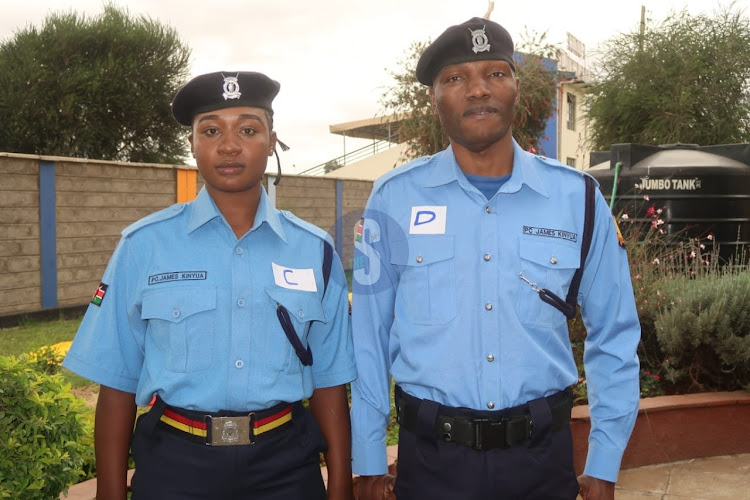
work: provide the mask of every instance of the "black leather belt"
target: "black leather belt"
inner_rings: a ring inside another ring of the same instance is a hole
[[[433,436],[436,440],[468,446],[477,450],[486,450],[510,447],[533,437],[534,429],[532,418],[528,411],[524,414],[513,415],[511,411],[499,411],[510,416],[499,418],[487,418],[468,416],[445,415],[438,412],[435,420]],[[569,425],[573,403],[571,392],[567,390],[548,397],[552,420],[551,428],[556,431]],[[409,396],[408,399],[400,397],[401,391],[398,387],[396,395],[396,401],[398,412],[398,422],[405,429],[411,432],[417,433],[417,415],[419,408],[419,399]],[[523,407],[519,407],[519,412],[524,412]]]

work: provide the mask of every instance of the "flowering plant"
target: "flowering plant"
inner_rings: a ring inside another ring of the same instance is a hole
[[[661,376],[654,373],[647,369],[640,369],[640,397],[650,397],[663,395],[664,392],[661,386]]]
[[[642,333],[638,352],[641,363],[641,397],[711,390],[733,390],[750,386],[750,273],[745,265],[745,254],[737,256],[732,262],[721,262],[718,245],[712,233],[691,237],[686,230],[678,230],[671,224],[668,206],[659,206],[646,195],[639,198],[639,206],[630,205],[630,213],[622,212],[615,217],[622,232],[627,250],[634,292]],[[585,403],[587,395],[582,362],[585,333],[580,316],[569,322],[573,351],[580,370],[580,379],[574,390],[578,402]]]

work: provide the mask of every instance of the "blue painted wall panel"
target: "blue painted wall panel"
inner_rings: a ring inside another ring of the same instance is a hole
[[[58,307],[57,287],[56,238],[56,199],[55,176],[55,162],[39,161],[39,192],[40,214],[41,285],[42,307],[47,308]]]

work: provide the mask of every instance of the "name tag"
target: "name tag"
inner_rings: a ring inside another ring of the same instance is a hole
[[[445,234],[447,211],[447,206],[413,206],[412,210],[409,231],[410,234]]]
[[[281,287],[289,289],[312,292],[316,292],[317,288],[313,269],[297,269],[285,267],[272,262],[273,271],[275,284]]]

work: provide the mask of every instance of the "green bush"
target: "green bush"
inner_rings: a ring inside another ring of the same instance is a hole
[[[44,500],[55,499],[82,476],[84,446],[78,443],[87,431],[86,426],[80,416],[84,404],[71,393],[69,384],[64,383],[62,375],[45,373],[39,370],[37,361],[30,358],[0,357],[0,498],[32,500]]]
[[[53,375],[60,372],[61,364],[64,356],[58,353],[52,348],[49,346],[44,346],[25,355],[38,371],[51,375]]]
[[[695,279],[685,276],[679,276],[662,283],[662,292],[668,302],[654,322],[659,344],[665,356],[663,365],[666,378],[686,391],[693,392],[702,391],[735,390],[750,386],[750,271],[735,272],[727,271]]]
[[[710,233],[700,238],[688,237],[685,232],[675,231],[661,218],[667,207],[658,208],[645,196],[627,209],[637,217],[628,217],[627,213],[618,213],[618,221],[626,243],[635,299],[641,327],[641,341],[639,345],[641,397],[703,391],[732,390],[750,386],[750,273],[745,265],[748,255],[741,252],[733,262],[722,262],[719,257],[719,247]],[[570,337],[579,371],[579,383],[573,388],[577,403],[585,403],[587,399],[586,384],[582,361],[585,331],[579,316],[569,322]]]

